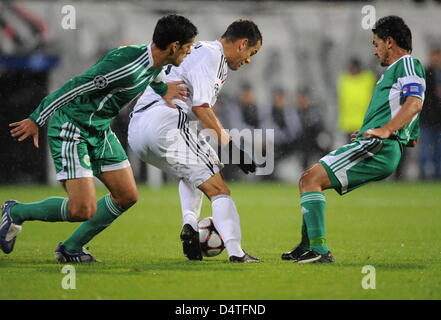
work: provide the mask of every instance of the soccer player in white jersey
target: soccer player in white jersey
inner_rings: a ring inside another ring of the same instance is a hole
[[[137,103],[132,113],[129,126],[128,139],[131,148],[142,160],[180,178],[179,187],[183,219],[183,228],[180,236],[182,241],[184,255],[191,260],[202,260],[197,223],[204,193],[211,201],[213,222],[223,239],[231,262],[259,262],[260,260],[249,255],[241,249],[241,233],[239,216],[234,202],[230,196],[230,192],[219,171],[223,166],[213,148],[189,124],[189,119],[197,119],[203,128],[213,130],[217,142],[220,146],[240,155],[239,167],[246,173],[255,172],[256,166],[249,156],[232,142],[232,138],[225,130],[211,107],[215,104],[218,94],[227,78],[228,69],[237,70],[245,64],[250,63],[251,57],[259,51],[262,45],[262,36],[256,24],[249,20],[242,19],[233,22],[219,40],[198,42],[192,47],[192,52],[181,66],[168,69],[167,81],[184,81],[190,96],[186,102],[175,100],[176,109],[168,107],[153,90],[146,90]]]

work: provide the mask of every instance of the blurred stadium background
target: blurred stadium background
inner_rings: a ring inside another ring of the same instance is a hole
[[[347,141],[347,134],[352,124],[346,121],[364,112],[376,80],[383,71],[373,54],[370,30],[363,28],[362,22],[366,20],[366,4],[375,9],[375,19],[392,14],[402,16],[413,32],[413,55],[425,65],[434,64],[433,108],[439,110],[426,117],[436,124],[427,124],[441,136],[440,121],[435,117],[441,118],[441,58],[436,53],[441,44],[438,22],[441,15],[441,1],[182,1],[46,1],[34,0],[30,1],[2,1],[0,5],[0,94],[2,107],[0,111],[1,141],[3,148],[0,166],[0,184],[55,184],[55,175],[43,132],[40,138],[40,150],[36,150],[29,141],[19,144],[9,136],[8,123],[20,120],[28,115],[50,91],[55,89],[96,62],[103,53],[116,46],[138,43],[148,43],[157,20],[162,15],[173,12],[185,15],[199,27],[199,40],[213,40],[218,38],[230,23],[238,18],[250,18],[258,24],[263,34],[263,48],[249,65],[237,72],[232,71],[215,108],[227,128],[274,128],[276,132],[276,172],[270,177],[247,177],[234,170],[227,170],[225,174],[229,180],[256,179],[296,182],[303,167],[318,160],[320,156]],[[437,178],[435,166],[439,164],[439,159],[433,163],[420,157],[441,148],[441,138],[436,142],[427,141],[424,153],[424,138],[417,148],[408,150],[404,161],[394,179],[412,180]],[[141,164],[128,151],[138,182],[150,181],[153,186],[171,179]],[[112,126],[125,145],[129,109],[126,108]],[[63,28],[63,21],[73,8],[75,14],[74,29]]]

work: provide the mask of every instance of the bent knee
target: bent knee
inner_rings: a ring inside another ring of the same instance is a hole
[[[97,208],[96,202],[90,203],[82,203],[78,204],[69,202],[69,214],[72,221],[84,221],[88,220],[93,217],[96,212]]]
[[[314,181],[313,177],[310,172],[306,171],[304,171],[301,176],[298,183],[298,186],[301,193],[305,192],[304,190],[313,185],[314,184],[313,180]]]
[[[223,185],[212,185],[209,190],[205,190],[206,195],[211,199],[214,197],[221,195],[226,195],[230,196],[231,194],[230,190],[229,189],[226,185],[222,186]]]
[[[306,192],[313,191],[321,191],[324,187],[324,183],[322,178],[318,171],[313,167],[303,172],[299,180],[298,187],[299,185],[299,190],[301,194]]]
[[[133,206],[138,201],[139,197],[139,195],[137,191],[133,191],[117,198],[113,198],[113,199],[121,208],[126,209],[127,209]]]

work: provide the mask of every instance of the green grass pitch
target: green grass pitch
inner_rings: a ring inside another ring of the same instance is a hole
[[[264,263],[241,265],[227,263],[227,253],[198,262],[188,261],[183,256],[179,237],[181,218],[177,186],[169,185],[156,192],[140,185],[140,201],[89,244],[91,252],[104,263],[89,265],[76,265],[76,290],[64,290],[61,284],[66,274],[61,273],[62,266],[53,261],[53,251],[57,243],[65,239],[78,225],[71,223],[26,222],[18,238],[14,252],[9,255],[0,254],[0,299],[255,299],[441,299],[441,184],[392,183],[370,184],[343,197],[332,191],[327,191],[327,223],[328,243],[337,263],[324,265],[301,265],[281,260],[280,255],[300,240],[301,218],[297,186],[283,184],[231,184],[230,188],[240,214],[244,249],[251,254],[263,259]],[[50,196],[64,196],[63,189],[38,186],[4,187],[0,188],[0,197],[3,201],[11,198],[26,202],[37,201]],[[376,289],[364,290],[361,285],[364,275],[361,268],[366,265],[374,265],[376,273]],[[210,204],[205,198],[201,216],[211,216]],[[99,187],[98,196],[104,195],[106,191]]]

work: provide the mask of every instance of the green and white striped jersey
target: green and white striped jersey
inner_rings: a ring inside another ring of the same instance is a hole
[[[98,131],[108,128],[110,123],[124,106],[140,96],[149,84],[161,97],[167,92],[167,85],[161,80],[165,79],[165,74],[161,73],[162,68],[152,69],[153,59],[150,45],[140,45],[126,46],[113,49],[103,56],[97,63],[84,73],[71,79],[61,87],[44,98],[40,104],[29,117],[39,126],[43,126],[49,117],[56,111],[60,109],[76,123],[85,128],[93,128]]]
[[[382,127],[396,115],[404,103],[406,98],[410,96],[414,96],[424,100],[424,93],[426,85],[425,80],[425,71],[419,60],[413,58],[409,55],[405,55],[390,65],[378,81],[375,88],[361,128],[357,137],[361,138],[362,134],[369,129],[374,128]],[[412,120],[412,121],[396,132],[394,133],[403,144],[407,144],[411,140],[419,138],[419,112]]]

